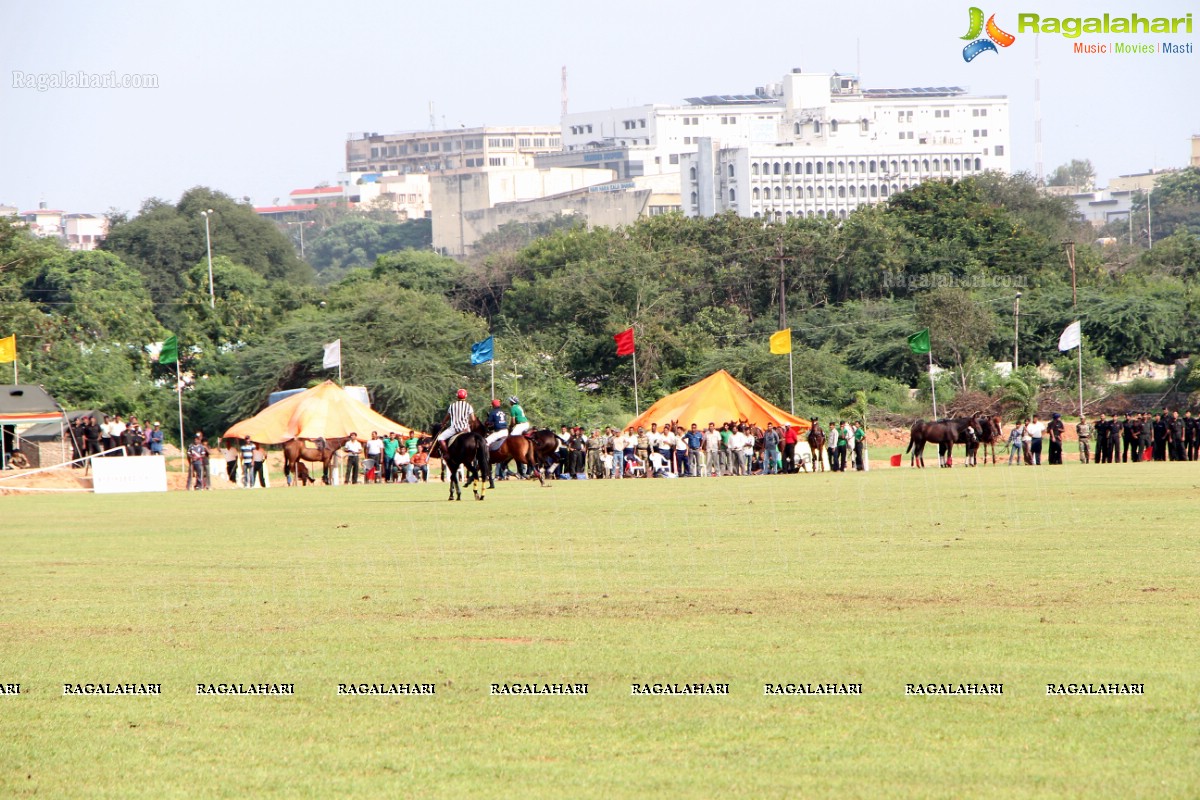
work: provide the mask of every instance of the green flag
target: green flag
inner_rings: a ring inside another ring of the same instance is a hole
[[[172,364],[178,362],[178,343],[177,336],[171,336],[163,342],[159,357],[159,364]]]
[[[908,343],[913,353],[918,354],[924,354],[929,353],[931,349],[929,332],[928,328],[923,330],[908,337]]]

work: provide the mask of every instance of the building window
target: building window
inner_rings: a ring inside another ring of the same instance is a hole
[[[533,146],[536,147],[541,148],[546,146],[546,139],[543,137],[535,137],[533,140]]]
[[[872,159],[869,163],[869,172],[874,174],[877,170],[877,162]]]
[[[548,146],[551,148],[559,148],[561,145],[561,141],[560,137],[552,137],[549,139]]]
[[[877,197],[878,193],[878,186],[873,183],[870,187],[870,197],[873,198]]]
[[[669,154],[669,164],[674,165],[679,165],[679,154]]]
[[[683,125],[687,126],[691,124],[690,119],[689,117],[684,117],[683,120]]]
[[[789,185],[785,187],[785,191],[784,193],[785,199],[790,200],[792,199],[792,186]]]
[[[801,123],[798,122],[794,124],[794,131],[795,135],[799,135],[802,133],[801,128]]]
[[[816,194],[817,198],[824,198],[824,186],[816,186]]]
[[[837,164],[837,170],[838,174],[844,174],[846,170],[845,162],[839,161]]]
[[[729,201],[732,203],[736,202],[736,190],[730,187],[729,192]]]
[[[818,136],[821,132],[821,124],[819,120],[813,120],[813,133]]]
[[[778,200],[782,199],[782,193],[780,187],[776,186],[774,189],[774,199]]]
[[[732,164],[728,164],[728,175],[731,179],[735,177],[735,166]]]
[[[518,146],[523,148],[527,148],[532,146],[532,139],[527,137],[518,139]]]
[[[646,120],[644,119],[640,119],[639,122],[639,127],[641,128],[645,128],[646,126]]]
[[[860,121],[861,132],[866,134],[869,130],[869,121],[865,118]]]
[[[697,171],[695,166],[692,166],[689,171],[689,177],[691,181],[697,181]]]
[[[683,139],[683,143],[686,145],[690,145],[692,142],[692,137],[686,135]]]
[[[781,166],[780,162],[775,162],[773,165],[773,175],[781,175]]]
[[[828,161],[826,164],[826,174],[834,174],[834,162]]]
[[[982,163],[980,158],[976,158],[974,163],[974,167],[976,171],[982,170]]]
[[[760,201],[760,192],[759,188],[755,187],[752,191],[752,201]]]
[[[814,190],[811,185],[806,187],[806,194],[808,199],[813,199]]]
[[[994,149],[994,154],[997,156],[1004,156],[1004,145],[997,145]]]
[[[695,208],[698,204],[698,196],[697,192],[691,192],[691,205]]]
[[[791,162],[784,162],[783,167],[783,174],[787,175],[791,175]]]
[[[505,166],[507,159],[502,157],[491,157],[487,160],[489,161],[489,166]]]
[[[699,125],[699,117],[691,117],[691,124],[694,125]]]
[[[816,162],[816,174],[823,174],[823,162]]]
[[[988,135],[988,133],[986,129],[982,129],[980,133],[981,138],[989,136]]]
[[[837,133],[838,129],[838,120],[830,120],[830,134]]]
[[[489,147],[496,147],[496,148],[500,147],[500,138],[489,138],[487,141]]]
[[[805,167],[805,174],[809,175],[813,175],[813,166],[812,162],[806,162]]]
[[[759,176],[759,163],[755,162],[751,164],[751,172],[752,176]]]
[[[838,186],[838,198],[846,198],[846,188],[843,186]]]

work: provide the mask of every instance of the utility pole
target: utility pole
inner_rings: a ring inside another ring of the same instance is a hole
[[[781,231],[777,237],[776,258],[779,264],[779,323],[778,330],[782,330],[789,327],[787,319],[785,265],[789,259],[784,255],[783,235]]]

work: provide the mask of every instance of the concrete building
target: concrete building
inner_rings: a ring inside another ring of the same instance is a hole
[[[1162,176],[1177,171],[1173,169],[1163,169],[1118,176],[1110,180],[1107,189],[1112,190],[1122,191],[1145,192],[1151,190]]]
[[[345,172],[338,175],[338,183],[349,202],[366,208],[381,208],[395,213],[398,220],[420,219],[430,216],[432,211],[430,178],[428,174],[387,172],[381,173],[355,173]]]
[[[366,133],[351,134],[346,143],[346,172],[438,173],[452,170],[509,169],[534,166],[535,154],[556,151],[562,146],[559,126],[536,125],[532,126],[488,126],[438,131],[413,131],[390,134]]]
[[[77,251],[95,250],[107,235],[109,228],[109,219],[104,215],[80,213],[78,214],[67,214],[64,219],[64,238],[69,249]]]

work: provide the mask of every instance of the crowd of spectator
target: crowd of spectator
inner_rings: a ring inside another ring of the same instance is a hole
[[[127,422],[120,416],[101,415],[101,421],[91,415],[78,417],[71,423],[68,434],[73,454],[73,467],[82,467],[81,459],[91,456],[125,456],[162,455],[164,438],[160,423],[156,421],[143,427],[137,416],[130,416]]]

